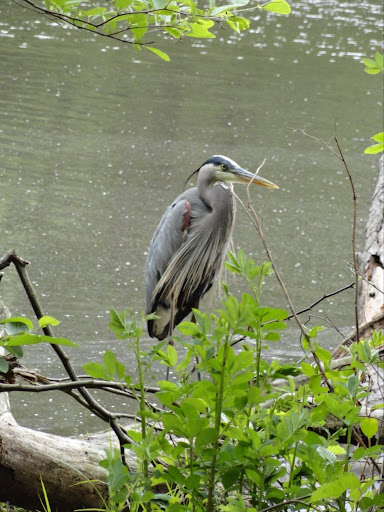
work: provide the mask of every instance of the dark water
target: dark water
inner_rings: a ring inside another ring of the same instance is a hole
[[[364,74],[360,59],[381,49],[381,2],[295,2],[290,17],[262,13],[253,19],[251,31],[240,36],[218,29],[216,39],[175,44],[158,38],[157,46],[172,57],[168,64],[150,54],[133,50],[74,29],[59,27],[7,0],[0,4],[0,213],[0,255],[13,248],[31,262],[29,272],[46,312],[62,321],[55,333],[78,341],[81,349],[69,352],[78,367],[87,360],[99,359],[111,344],[125,363],[131,364],[129,351],[108,330],[109,307],[144,310],[144,277],[146,253],[153,232],[165,208],[182,189],[187,176],[212,154],[224,154],[253,171],[267,158],[261,174],[281,187],[269,196],[263,212],[265,232],[273,255],[297,309],[307,306],[320,297],[353,281],[350,269],[353,206],[349,182],[342,164],[319,143],[291,129],[302,129],[331,143],[335,132],[345,154],[358,194],[358,245],[362,247],[367,213],[377,174],[377,157],[362,155],[371,135],[382,129],[382,79]],[[90,419],[64,400],[47,418],[46,395],[20,402],[20,397],[13,400],[15,415],[26,425],[63,432],[96,428]],[[345,333],[353,327],[353,290],[323,302],[314,312],[314,323],[324,324],[326,315]],[[233,246],[241,247],[257,261],[266,260],[260,241],[244,213],[238,210]],[[13,269],[8,269],[1,283],[0,294],[14,314],[33,315]],[[56,375],[61,369],[49,347],[26,350],[25,364],[49,375]],[[296,326],[290,324],[282,342],[271,347],[271,357],[297,359],[301,354]],[[265,285],[264,304],[286,307],[285,300],[273,277]],[[323,332],[320,340],[326,348],[336,346],[342,339],[330,327]],[[260,211],[268,194],[255,188],[251,192],[253,204]],[[245,289],[237,279],[228,278],[235,291]],[[238,194],[246,198],[244,188]]]

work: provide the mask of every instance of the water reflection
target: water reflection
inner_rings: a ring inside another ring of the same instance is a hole
[[[364,74],[358,60],[379,50],[381,2],[296,2],[291,17],[280,17],[265,13],[254,15],[250,32],[237,35],[217,29],[216,40],[186,41],[179,45],[158,38],[158,46],[171,55],[170,63],[67,27],[59,27],[9,1],[0,5],[0,120],[0,170],[1,254],[15,247],[20,254],[31,261],[30,274],[46,312],[63,321],[55,332],[80,342],[82,349],[70,354],[79,365],[86,360],[100,359],[113,337],[107,328],[109,307],[144,309],[144,266],[151,235],[167,205],[181,192],[186,177],[211,154],[225,154],[252,171],[267,157],[263,175],[281,187],[267,199],[264,191],[252,191],[252,199],[259,210],[263,209],[265,230],[273,254],[297,308],[304,307],[323,295],[352,281],[352,275],[346,262],[351,260],[351,226],[352,206],[349,184],[342,167],[322,146],[291,128],[299,128],[330,141],[335,130],[345,151],[359,193],[358,236],[361,245],[369,203],[376,179],[376,160],[362,154],[376,128],[381,125],[381,82]],[[315,315],[329,315],[342,331],[348,331],[353,323],[353,292],[347,292],[322,303]],[[234,247],[241,247],[257,261],[265,260],[263,249],[244,212],[238,209]],[[9,269],[1,283],[1,295],[14,314],[33,316],[14,272]],[[270,348],[275,357],[297,359],[301,354],[297,329],[290,324],[282,342]],[[25,364],[53,376],[60,370],[46,348],[27,350]],[[264,302],[286,308],[285,300],[273,277],[266,284]],[[18,413],[31,426],[31,417],[44,408],[44,397],[34,397]],[[40,428],[66,429],[67,406],[44,428],[45,414],[33,420]],[[331,328],[322,332],[321,341],[328,348],[341,340]],[[124,344],[113,345],[124,362],[130,357]],[[238,279],[228,276],[232,288],[240,293],[244,288]],[[85,418],[85,428],[93,428]]]

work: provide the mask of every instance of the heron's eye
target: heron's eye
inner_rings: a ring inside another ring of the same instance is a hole
[[[226,164],[222,164],[221,167],[222,170],[225,171],[227,170],[227,165]]]

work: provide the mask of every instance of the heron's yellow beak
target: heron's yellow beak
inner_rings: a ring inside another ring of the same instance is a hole
[[[233,175],[234,179],[230,181],[241,183],[251,183],[265,187],[274,189],[278,189],[279,187],[273,183],[266,179],[252,173],[240,167],[233,171]]]

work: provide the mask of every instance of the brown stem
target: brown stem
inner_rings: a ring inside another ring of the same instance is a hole
[[[329,390],[333,393],[334,389],[333,386],[326,376],[323,369],[322,364],[316,353],[311,340],[307,333],[296,312],[287,290],[278,270],[275,264],[264,234],[263,230],[257,215],[250,202],[250,198],[248,194],[248,208],[250,212],[250,216],[259,234],[261,239],[269,260],[270,261],[276,277],[282,289],[288,303],[289,308],[303,336],[307,342],[313,357],[326,384]]]
[[[353,262],[355,278],[355,305],[354,303],[355,311],[356,339],[356,342],[359,342],[359,327],[358,304],[358,294],[359,290],[358,288],[359,276],[357,259],[356,248],[356,234],[357,212],[357,198],[354,185],[353,180],[339,143],[337,138],[335,135],[334,139],[338,149],[340,156],[341,161],[342,161],[350,182],[352,191],[353,199],[353,217],[352,240],[352,246]]]
[[[359,290],[358,285],[359,277],[356,248],[356,235],[357,213],[357,198],[352,177],[345,159],[340,145],[336,136],[333,137],[337,147],[338,152],[331,148],[329,144],[317,137],[307,134],[304,130],[300,129],[297,131],[299,131],[308,137],[316,140],[325,146],[329,152],[330,152],[340,160],[342,161],[351,185],[353,200],[353,217],[352,240],[353,263],[355,278],[355,302],[354,306],[355,312],[356,337],[356,341],[359,342],[359,327],[358,304],[358,296]]]
[[[18,256],[14,250],[0,258],[0,268],[3,268],[13,263],[17,271],[25,291],[37,318],[39,319],[45,315],[43,311],[26,270],[26,266],[29,262]],[[93,413],[111,425],[119,441],[122,455],[124,454],[123,444],[128,444],[132,442],[119,424],[116,421],[112,414],[99,404],[92,396],[87,389],[83,387],[79,387],[79,392],[84,400],[86,401]],[[72,382],[78,382],[79,379],[66,353],[61,346],[52,343],[51,346],[56,353],[64,367]],[[46,336],[54,337],[50,326],[44,326],[42,330]]]

